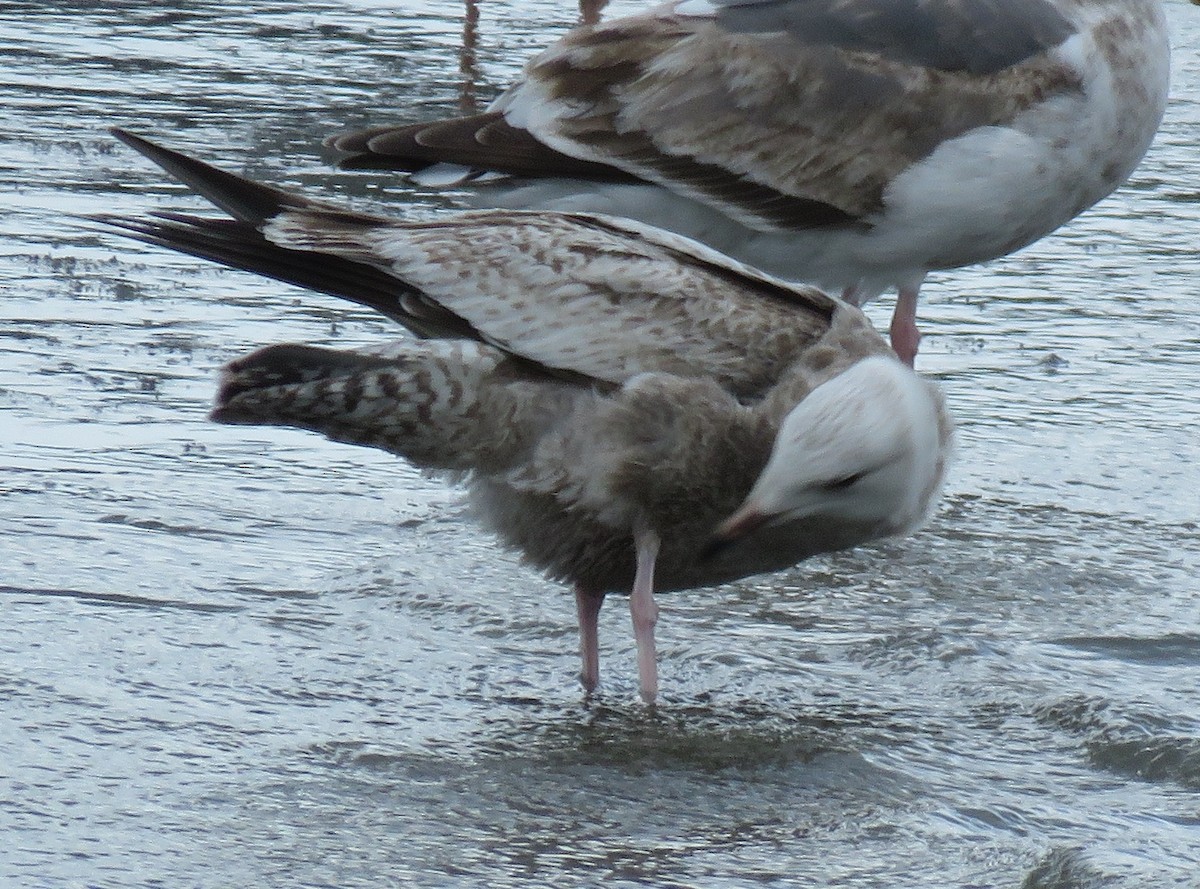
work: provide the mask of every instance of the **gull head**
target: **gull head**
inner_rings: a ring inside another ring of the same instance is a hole
[[[903,533],[919,525],[927,515],[940,488],[948,448],[949,424],[938,390],[894,358],[878,356],[864,359],[816,388],[784,417],[767,464],[740,508],[717,528],[703,556],[709,557],[760,527],[802,520],[814,521],[820,533],[840,537],[839,528],[847,528],[847,535],[864,539]]]

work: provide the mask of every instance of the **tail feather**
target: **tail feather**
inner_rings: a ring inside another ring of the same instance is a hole
[[[339,351],[293,344],[269,346],[229,363],[223,370],[211,419],[224,424],[283,426],[319,432],[336,441],[378,448],[399,455],[424,468],[447,470],[504,471],[528,452],[543,429],[547,413],[562,388],[546,381],[531,381],[498,350],[481,344],[434,340],[400,345],[385,353]]]
[[[333,350],[297,344],[283,344],[266,347],[227,364],[222,371],[212,419],[222,423],[261,422],[263,417],[250,408],[255,404],[255,394],[268,390],[289,390],[289,397],[295,397],[302,388],[375,370],[396,367],[397,361],[386,357],[354,352]],[[289,403],[276,401],[272,408],[284,416],[291,407]],[[259,399],[259,406],[267,403]]]

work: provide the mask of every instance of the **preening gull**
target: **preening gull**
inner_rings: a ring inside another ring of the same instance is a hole
[[[1129,176],[1151,142],[1165,107],[1169,58],[1161,0],[676,0],[642,14],[576,28],[528,64],[522,78],[481,114],[430,123],[378,127],[329,139],[332,146],[351,155],[343,166],[406,169],[432,185],[479,181],[478,201],[497,206],[596,212],[628,217],[684,234],[772,274],[838,291],[857,306],[893,286],[899,290],[890,335],[897,353],[911,365],[920,339],[915,318],[918,290],[928,273],[986,261],[1031,244],[1109,194]]]
[[[335,440],[382,448],[425,468],[462,474],[479,517],[531,564],[574,586],[580,627],[583,685],[590,694],[599,681],[597,619],[605,593],[629,590],[642,696],[650,703],[657,694],[654,591],[681,590],[788,567],[812,555],[910,531],[925,518],[939,495],[951,428],[939,391],[898,360],[859,309],[812,289],[790,285],[742,266],[693,241],[637,223],[587,214],[476,211],[428,222],[403,222],[351,212],[251,182],[119,130],[115,135],[230,214],[226,219],[162,212],[138,221],[100,217],[133,237],[339,296],[380,311],[420,337],[369,350],[338,351],[293,344],[264,347],[224,368],[212,417],[224,423],[291,426],[318,431]]]

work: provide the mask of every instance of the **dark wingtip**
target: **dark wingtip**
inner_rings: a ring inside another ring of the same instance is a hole
[[[311,208],[324,206],[273,187],[254,182],[153,142],[120,127],[111,127],[110,134],[160,167],[173,177],[190,187],[236,219],[258,225],[278,214],[285,208]]]
[[[198,169],[206,168],[216,170],[208,165],[160,145],[146,138],[119,127],[111,127],[109,131],[114,137],[192,187],[196,187],[191,180]]]
[[[385,171],[407,173],[413,173],[418,172],[430,166],[430,162],[363,153],[348,156],[336,161],[337,168],[341,170],[358,172],[367,171]]]
[[[326,137],[322,143],[324,148],[339,155],[333,160],[338,169],[350,171],[381,171],[413,173],[426,168],[432,164],[431,160],[409,155],[403,151],[378,153],[371,149],[371,140],[377,136],[403,130],[420,130],[424,125],[393,126],[377,127],[339,133]]]
[[[109,128],[109,133],[119,140],[140,153],[149,154],[154,152],[157,148],[152,142],[121,127],[114,126]]]
[[[220,373],[217,407],[222,407],[238,395],[252,390],[301,383],[318,376],[324,376],[345,366],[356,366],[344,354],[319,347],[290,343],[284,343],[263,347],[227,363]]]
[[[322,140],[322,147],[336,152],[349,153],[365,150],[361,147],[357,147],[361,141],[361,130],[335,133],[327,136]]]

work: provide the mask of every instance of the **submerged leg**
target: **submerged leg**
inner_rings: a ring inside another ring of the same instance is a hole
[[[596,689],[599,683],[598,622],[598,615],[604,600],[604,593],[599,593],[577,586],[575,590],[575,595],[580,637],[581,666],[580,679],[586,695],[590,697]]]
[[[899,289],[890,328],[890,336],[892,348],[904,363],[913,367],[921,336],[916,324],[916,309],[920,285],[914,286],[908,285]]]
[[[648,529],[641,529],[634,532],[637,563],[635,580],[630,598],[630,608],[636,643],[641,696],[646,703],[653,704],[657,694],[657,673],[654,629],[657,621],[658,609],[653,597],[653,582],[655,562],[661,541],[656,533]]]

